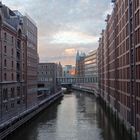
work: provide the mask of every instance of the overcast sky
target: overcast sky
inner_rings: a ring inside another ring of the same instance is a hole
[[[98,40],[100,36],[101,31],[105,25],[105,20],[107,13],[110,13],[112,8],[111,0],[2,0],[3,4],[7,5],[10,8],[14,10],[19,10],[22,14],[26,13],[37,23],[38,31],[38,50],[41,62],[56,62],[60,61],[63,65],[68,64],[75,64],[75,58],[77,50],[82,51],[86,53],[97,48],[98,46]]]

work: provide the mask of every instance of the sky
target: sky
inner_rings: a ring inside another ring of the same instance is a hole
[[[105,26],[105,19],[107,14],[111,12],[112,8],[111,0],[2,0],[2,3],[6,5],[13,10],[19,10],[23,14],[27,13],[35,22],[38,28],[38,50],[40,62],[60,62],[64,65],[69,64],[75,65],[75,59],[77,50],[87,53],[98,48],[98,41],[102,30]]]

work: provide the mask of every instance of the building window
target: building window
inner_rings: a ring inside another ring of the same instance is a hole
[[[5,82],[7,79],[7,75],[8,74],[4,73],[4,78]]]
[[[19,101],[18,99],[17,104],[20,104],[20,100]]]
[[[19,28],[18,34],[18,38],[21,38],[22,33],[20,29]]]
[[[21,47],[21,41],[19,39],[17,42],[17,48],[20,49]]]
[[[14,76],[12,72],[11,77],[11,79],[14,80]]]
[[[15,96],[15,89],[13,88],[11,88],[11,98],[14,98]]]
[[[7,66],[7,62],[5,58],[4,63],[4,67],[6,67]]]
[[[11,108],[14,108],[14,103],[11,103]]]
[[[4,90],[3,88],[3,100],[8,100],[8,91],[6,87]]]
[[[6,104],[5,107],[6,113],[8,110],[8,106]]]
[[[17,97],[20,97],[20,87],[17,87]]]
[[[8,47],[4,46],[4,53],[7,53],[7,48]]]

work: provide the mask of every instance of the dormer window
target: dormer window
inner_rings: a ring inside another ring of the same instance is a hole
[[[20,29],[18,31],[18,37],[20,38],[22,33]]]

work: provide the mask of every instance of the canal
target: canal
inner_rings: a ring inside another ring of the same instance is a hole
[[[129,140],[129,138],[125,138],[117,133],[114,129],[100,106],[96,101],[95,97],[92,95],[87,94],[74,91],[72,94],[68,94],[64,96],[62,100],[58,101],[53,105],[49,107],[42,112],[34,118],[29,122],[17,130],[10,136],[9,135],[8,140]]]

